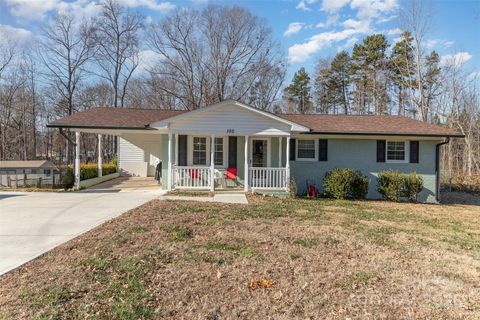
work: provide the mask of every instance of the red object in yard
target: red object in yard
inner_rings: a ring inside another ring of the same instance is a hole
[[[227,168],[226,171],[226,179],[233,180],[237,179],[237,175],[238,171],[237,168]]]
[[[309,192],[308,190],[309,196],[316,198],[317,196],[317,189],[315,185],[310,185],[309,188]]]
[[[199,176],[198,169],[190,169],[190,174],[192,179],[199,179]]]

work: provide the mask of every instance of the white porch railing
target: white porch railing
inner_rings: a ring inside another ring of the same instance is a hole
[[[249,182],[250,188],[255,189],[287,189],[287,168],[269,167],[249,167]]]
[[[209,167],[185,166],[173,166],[173,188],[182,189],[209,189],[211,181],[211,172]]]

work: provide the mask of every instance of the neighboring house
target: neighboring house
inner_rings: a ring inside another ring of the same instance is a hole
[[[59,183],[60,175],[58,168],[51,162],[46,160],[28,160],[26,161],[0,161],[0,186],[7,187],[45,186],[51,186]]]
[[[448,142],[449,137],[463,137],[458,132],[441,126],[429,124],[400,116],[376,115],[318,115],[274,114],[259,110],[236,101],[225,101],[208,107],[188,112],[168,110],[137,109],[95,108],[49,123],[48,127],[67,128],[77,132],[76,138],[79,142],[79,132],[114,135],[119,137],[119,166],[123,175],[140,176],[154,176],[157,165],[161,160],[162,166],[161,187],[170,190],[179,188],[196,189],[214,189],[237,186],[247,191],[255,190],[288,191],[290,178],[295,179],[300,194],[305,192],[307,179],[314,180],[320,188],[326,172],[337,167],[348,167],[360,171],[370,178],[369,198],[379,198],[376,188],[376,179],[378,172],[388,169],[398,170],[402,172],[417,172],[424,179],[424,188],[419,197],[420,201],[434,202],[438,197],[438,145]],[[77,142],[77,164],[80,146]]]

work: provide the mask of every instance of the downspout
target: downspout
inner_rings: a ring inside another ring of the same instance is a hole
[[[450,141],[450,137],[447,137],[445,141],[440,143],[436,144],[436,160],[435,164],[436,182],[436,199],[438,203],[440,200],[440,147],[449,143]]]

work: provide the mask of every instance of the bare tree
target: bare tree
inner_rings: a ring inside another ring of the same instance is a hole
[[[180,9],[149,29],[148,36],[149,47],[164,58],[151,72],[167,84],[174,83],[174,85],[161,87],[166,93],[175,97],[182,108],[193,109],[227,99],[233,99],[254,102],[263,108],[267,108],[265,101],[261,102],[258,98],[253,99],[255,91],[261,90],[271,96],[276,95],[284,77],[284,62],[277,43],[272,39],[270,29],[266,27],[265,22],[242,8],[211,5],[200,12],[194,9]],[[268,80],[261,85],[272,87],[260,87],[259,82],[267,79],[272,80],[269,84]],[[276,98],[269,97],[267,103],[271,104]]]
[[[424,76],[425,64],[424,57],[425,53],[424,48],[425,38],[430,28],[432,19],[431,14],[432,3],[428,1],[416,0],[409,0],[400,12],[400,19],[403,30],[410,32],[413,39],[413,46],[414,64],[410,66],[414,68],[416,90],[416,94],[410,95],[416,108],[421,120],[427,121],[429,112],[426,105],[424,87]]]
[[[141,14],[129,12],[117,2],[113,0],[107,0],[102,3],[102,10],[96,26],[97,30],[96,35],[96,42],[98,50],[95,58],[99,69],[98,75],[109,83],[111,87],[113,107],[123,107],[129,81],[139,64],[139,34],[143,27],[143,22],[144,18]]]

